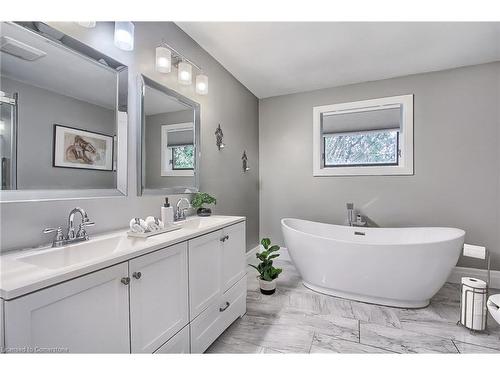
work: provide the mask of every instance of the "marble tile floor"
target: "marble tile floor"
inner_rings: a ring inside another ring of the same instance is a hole
[[[362,303],[315,293],[302,285],[300,278],[292,263],[285,261],[277,262],[284,270],[279,279],[276,293],[270,296],[262,295],[259,290],[255,272],[249,269],[248,280],[247,313],[236,321],[208,348],[207,353],[495,353],[500,354],[500,327],[492,318],[488,319],[488,332],[472,334],[466,329],[456,325],[460,312],[460,293],[458,284],[445,284],[432,300],[428,308],[418,309],[400,309]]]

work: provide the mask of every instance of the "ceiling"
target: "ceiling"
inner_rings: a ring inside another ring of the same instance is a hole
[[[342,22],[249,22],[178,22],[177,24],[253,93],[261,98],[407,75],[491,62],[500,60],[500,23],[461,23],[440,22],[436,23]]]
[[[116,103],[117,80],[115,71],[87,58],[83,58],[78,54],[71,51],[32,32],[15,25],[3,22],[1,26],[1,36],[7,36],[17,41],[45,52],[45,56],[33,61],[28,61],[0,51],[0,59],[1,75],[34,86],[110,109],[115,109]]]

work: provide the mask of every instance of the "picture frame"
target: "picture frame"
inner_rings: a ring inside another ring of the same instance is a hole
[[[53,145],[53,167],[92,170],[113,171],[114,149],[114,140],[113,136],[105,134],[58,124],[54,124]]]

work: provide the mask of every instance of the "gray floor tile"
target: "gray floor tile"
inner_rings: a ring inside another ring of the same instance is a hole
[[[350,341],[322,334],[315,333],[313,340],[311,348],[310,353],[355,353],[359,354],[378,353],[394,354],[394,352],[367,345],[361,344],[357,342]]]

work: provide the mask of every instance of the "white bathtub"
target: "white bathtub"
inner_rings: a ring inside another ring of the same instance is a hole
[[[457,262],[463,246],[465,232],[461,229],[432,227],[424,228],[360,228],[320,223],[298,219],[286,218],[281,220],[283,234],[290,256],[302,278],[304,286],[321,293],[371,303],[404,308],[418,308],[427,306],[434,295],[444,284]]]

